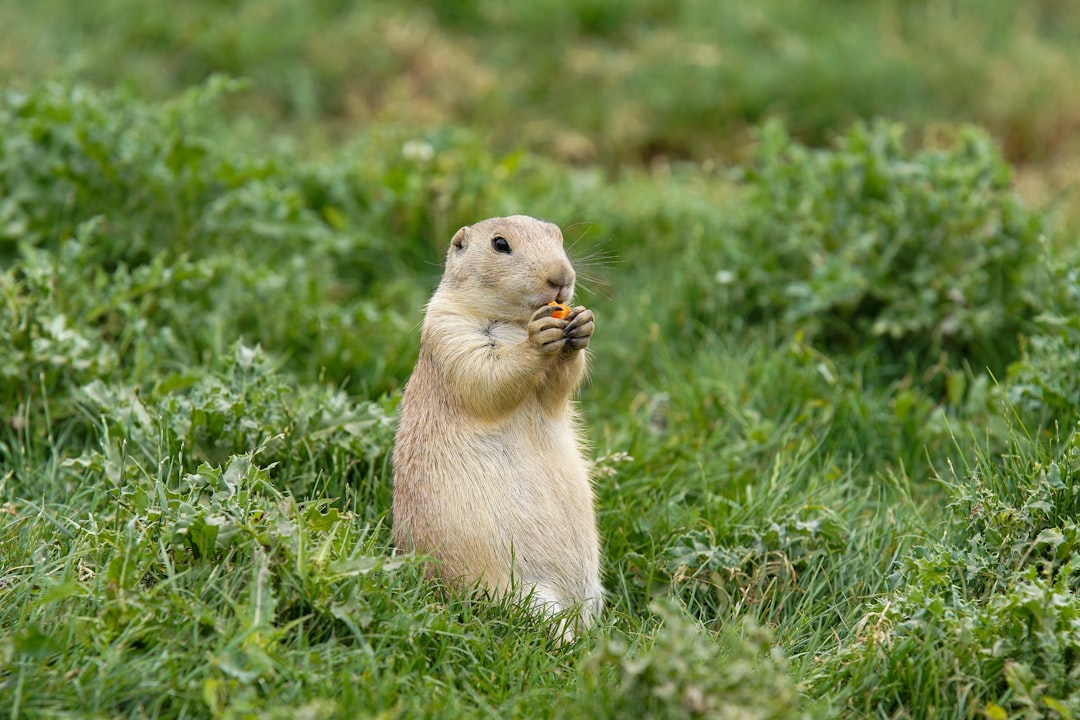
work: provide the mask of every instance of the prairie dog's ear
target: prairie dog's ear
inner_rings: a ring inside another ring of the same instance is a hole
[[[452,247],[460,250],[466,248],[467,242],[468,226],[466,226],[461,228],[456,232],[451,241]]]

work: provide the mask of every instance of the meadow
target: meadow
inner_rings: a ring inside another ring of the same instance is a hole
[[[51,717],[1039,718],[1080,718],[1080,217],[1076,203],[1080,9],[1067,2],[720,3],[589,0],[581,3],[193,2],[177,6],[48,0],[0,6],[0,716]],[[390,543],[390,458],[397,404],[417,353],[420,320],[453,231],[480,218],[519,212],[557,221],[580,274],[579,299],[597,313],[590,380],[579,399],[592,451],[609,604],[598,627],[567,645],[514,602],[447,596]]]

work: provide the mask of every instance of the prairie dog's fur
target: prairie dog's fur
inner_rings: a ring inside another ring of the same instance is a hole
[[[441,282],[427,305],[418,360],[404,392],[394,450],[393,529],[396,546],[433,556],[435,573],[457,588],[478,584],[500,595],[510,590],[531,596],[535,607],[548,614],[580,606],[580,621],[564,629],[568,634],[591,623],[602,609],[598,538],[588,466],[582,454],[571,397],[586,372],[586,350],[594,325],[592,312],[578,305],[565,320],[551,317],[550,301],[570,304],[576,276],[563,248],[563,236],[556,225],[526,216],[492,218],[458,230],[451,241]]]

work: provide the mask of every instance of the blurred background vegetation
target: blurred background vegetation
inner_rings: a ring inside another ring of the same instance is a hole
[[[109,87],[124,83],[144,96],[163,98],[217,73],[252,79],[248,91],[234,100],[235,110],[275,125],[312,125],[338,138],[377,121],[424,129],[443,124],[468,125],[499,149],[524,147],[576,162],[598,161],[611,168],[666,160],[723,161],[744,153],[750,128],[770,117],[782,118],[796,138],[817,146],[858,118],[884,117],[904,122],[930,138],[943,123],[978,122],[1000,141],[1009,161],[1057,166],[1076,154],[1080,125],[1080,93],[1075,92],[1075,70],[1080,64],[1080,6],[1067,0],[920,0],[711,2],[707,0],[456,1],[234,0],[198,0],[174,6],[119,0],[90,3],[44,0],[33,4],[5,3],[0,9],[0,76],[7,87],[25,86],[42,77],[66,76]]]

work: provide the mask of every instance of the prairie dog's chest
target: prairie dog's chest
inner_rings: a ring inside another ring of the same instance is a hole
[[[480,327],[479,332],[487,340],[490,347],[495,348],[516,344],[524,340],[527,336],[526,331],[519,327],[504,322],[494,321]]]

